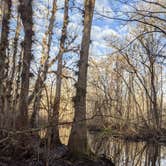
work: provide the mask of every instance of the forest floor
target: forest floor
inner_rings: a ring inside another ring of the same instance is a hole
[[[19,142],[16,142],[19,140],[17,139],[14,140],[13,137],[11,141],[11,139],[7,141],[0,144],[0,166],[51,166],[114,166],[114,165],[111,160],[103,156],[98,157],[94,155],[82,155],[76,156],[71,154],[66,145],[60,145],[53,149],[48,152],[44,146],[40,147],[37,147],[35,143],[31,141],[31,144],[29,141],[29,145],[26,141],[24,145]]]
[[[64,159],[59,159],[55,161],[55,160],[50,162],[48,165],[51,166],[113,166],[115,165],[108,161],[107,162],[102,160],[100,160],[96,161],[98,160],[96,160],[81,158],[74,161],[72,161],[68,159],[62,158]],[[28,160],[22,159],[24,160],[19,160],[19,161],[14,160],[9,162],[4,161],[0,161],[0,165],[3,166],[46,166],[46,162],[44,162],[41,160],[30,159]]]

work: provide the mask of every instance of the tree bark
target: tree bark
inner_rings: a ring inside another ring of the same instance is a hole
[[[74,153],[86,153],[88,148],[87,143],[87,139],[86,120],[86,96],[87,82],[87,78],[88,60],[89,54],[90,38],[91,30],[93,15],[95,0],[85,0],[84,7],[85,8],[83,36],[82,39],[80,54],[79,68],[78,77],[78,81],[76,85],[76,95],[74,99],[75,114],[70,137],[69,140],[69,146],[70,150]]]
[[[19,111],[20,115],[19,124],[20,125],[16,127],[23,128],[27,127],[28,123],[28,100],[29,86],[30,76],[29,78],[31,59],[32,61],[32,47],[33,39],[32,41],[33,35],[33,19],[32,0],[19,0],[20,4],[19,7],[19,11],[23,25],[24,29],[25,36],[24,34],[23,48],[24,51],[23,56],[23,60],[21,78],[21,85],[20,96]]]
[[[12,64],[10,65],[9,63],[8,67],[10,72],[8,73],[8,77],[5,82],[6,82],[5,90],[4,107],[3,109],[5,113],[5,126],[6,128],[10,128],[12,127],[13,119],[14,115],[13,117],[15,111],[14,110],[16,106],[16,103],[14,103],[15,98],[14,95],[14,90],[16,86],[15,85],[15,80],[16,68],[16,63],[18,48],[18,42],[21,28],[20,17],[18,13],[17,20],[17,25],[15,30],[15,34],[14,38],[13,43]]]
[[[36,79],[34,90],[30,96],[29,95],[28,101],[28,105],[30,105],[34,98],[33,112],[30,120],[31,126],[31,127],[35,127],[36,126],[35,122],[36,120],[36,116],[39,111],[40,103],[41,99],[41,95],[43,87],[43,85],[46,79],[49,66],[48,65],[50,50],[50,48],[52,40],[53,29],[55,21],[55,17],[57,9],[57,0],[54,0],[53,2],[52,13],[49,22],[48,30],[47,30],[43,39],[42,48],[42,55],[40,65],[41,65],[38,73],[37,80]]]
[[[3,10],[2,27],[1,33],[0,50],[0,114],[4,113],[3,112],[4,106],[4,97],[5,87],[5,83],[6,71],[8,67],[7,64],[7,51],[9,44],[8,40],[9,30],[9,25],[11,14],[12,1],[10,0],[5,0],[4,2],[3,0],[4,6]]]
[[[61,144],[59,136],[59,127],[58,125],[59,121],[59,117],[60,101],[61,95],[62,77],[63,59],[63,55],[65,47],[65,42],[67,35],[67,28],[69,20],[68,19],[69,1],[70,0],[65,0],[64,12],[64,16],[63,23],[62,32],[60,42],[60,49],[58,55],[59,58],[58,59],[57,77],[56,80],[56,88],[55,97],[53,105],[53,116],[52,121],[53,127],[51,133],[51,144],[54,145]]]

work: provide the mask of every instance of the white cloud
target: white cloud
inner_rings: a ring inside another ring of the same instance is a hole
[[[95,20],[94,20],[92,28],[91,37],[92,41],[91,48],[90,52],[94,55],[103,55],[109,53],[110,53],[111,49],[110,48],[107,44],[108,44],[105,39],[108,37],[109,38],[113,37],[118,35],[114,30],[109,28],[108,25],[108,22],[104,20],[106,22],[104,22],[107,26],[99,25],[97,27]],[[48,24],[48,20],[46,16],[47,16],[48,11],[47,6],[48,8],[48,4],[41,2],[38,1],[42,10],[38,11],[36,11],[35,20],[36,35],[38,39],[38,40],[42,41],[42,37]],[[68,32],[72,37],[72,34],[78,34],[78,37],[74,44],[81,44],[82,30],[83,26],[82,25],[82,19],[83,21],[82,15],[78,10],[74,11],[73,9],[73,11],[70,15],[70,20],[68,28]],[[56,53],[58,48],[57,46],[59,41],[58,40],[61,34],[61,28],[63,20],[63,9],[62,11],[61,9],[57,11],[56,16],[56,24],[54,27],[54,31],[52,48],[51,50],[55,55],[55,51]],[[113,13],[110,5],[109,4],[109,0],[96,0],[95,10],[96,10],[100,13],[108,15],[112,15]],[[58,8],[61,8],[64,4],[64,0],[57,0]],[[83,4],[84,0],[76,0],[76,4],[81,4],[80,7],[83,7]],[[51,10],[53,0],[49,0],[49,10]],[[39,7],[36,2],[36,8],[40,8]],[[51,13],[50,11],[49,16],[50,18]],[[40,20],[37,18],[41,17],[41,19]],[[110,19],[109,22],[110,24]],[[52,52],[51,55],[52,57]]]
[[[57,0],[57,6],[60,8],[64,7],[64,2],[66,1],[62,0]]]
[[[56,16],[56,22],[58,22],[62,23],[63,21],[63,14],[64,16],[63,12],[59,11],[57,11]]]
[[[103,55],[107,54],[111,52],[111,49],[109,45],[108,47],[108,42],[105,40],[110,39],[116,37],[118,37],[118,35],[114,30],[109,28],[110,27],[102,27],[96,26],[92,26],[91,39],[92,40],[91,53],[94,55]]]
[[[106,27],[92,26],[92,28],[91,39],[95,41],[103,41],[107,38],[116,37],[114,36],[118,37],[118,33],[113,30],[113,29]]]
[[[111,17],[113,16],[113,12],[109,3],[109,0],[96,0],[95,9],[97,12]]]
[[[80,25],[81,23],[82,25],[82,19],[83,21],[82,16],[82,14],[80,13],[76,13],[74,14],[70,17],[70,21],[73,22],[74,22]]]

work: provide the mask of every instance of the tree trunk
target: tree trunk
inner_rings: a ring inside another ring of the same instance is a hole
[[[0,47],[0,116],[2,115],[4,107],[4,103],[5,85],[6,71],[8,67],[7,64],[7,51],[9,44],[8,40],[9,30],[9,23],[11,15],[11,11],[12,1],[10,0],[6,0],[2,2],[4,3],[3,13],[2,24]],[[0,120],[2,124],[2,119],[0,119]]]
[[[91,30],[93,15],[95,0],[85,0],[84,8],[85,6],[84,27],[82,41],[81,45],[79,66],[78,81],[76,85],[76,95],[74,100],[75,114],[71,132],[69,140],[69,146],[70,150],[74,153],[86,153],[88,148],[87,143],[87,139],[86,120],[86,96],[87,82],[87,78],[88,60],[89,54],[90,38]]]
[[[18,51],[19,35],[20,37],[21,27],[21,23],[20,16],[18,13],[17,20],[17,27],[16,25],[15,35],[13,43],[13,51],[12,64],[13,62],[12,67],[12,71],[10,80],[11,82],[11,86],[12,92],[10,92],[11,96],[11,107],[10,105],[12,116],[12,127],[15,128],[15,123],[16,109],[16,105],[19,103],[17,102],[18,86],[19,82],[18,79],[20,71],[19,68],[22,68],[19,65],[20,64],[21,66],[20,60],[22,59],[21,56],[21,50],[20,53],[20,57],[17,56]],[[18,61],[17,63],[17,58],[19,58]],[[17,73],[18,75],[18,76],[16,75]],[[18,64],[18,67],[17,65]]]
[[[15,79],[16,67],[16,63],[18,48],[18,43],[21,27],[20,17],[18,13],[17,20],[17,25],[15,30],[15,34],[13,42],[13,46],[12,63],[10,67],[10,64],[8,68],[11,68],[10,73],[9,71],[8,77],[6,81],[5,91],[4,106],[3,111],[4,109],[5,115],[5,127],[7,128],[11,128],[12,126],[14,114],[14,110],[16,106],[15,103],[13,106],[13,101],[15,100],[13,95],[15,86]]]
[[[29,82],[30,78],[29,78],[31,59],[32,61],[32,46],[33,40],[32,42],[33,33],[33,29],[32,31],[33,25],[33,18],[32,4],[32,0],[19,0],[20,4],[19,6],[19,10],[21,18],[24,27],[25,37],[24,35],[23,47],[24,51],[23,56],[23,61],[21,77],[21,84],[20,97],[19,110],[20,115],[19,124],[18,128],[23,128],[27,127],[28,123],[28,100],[29,86]]]
[[[159,129],[160,125],[158,124],[160,124],[159,119],[159,113],[157,101],[157,95],[155,83],[155,59],[152,57],[150,57],[150,78],[151,92],[152,104],[151,102],[152,107],[151,108],[153,120],[153,124],[155,128],[155,129]]]
[[[51,16],[49,22],[48,30],[47,30],[43,39],[42,48],[42,54],[39,71],[38,74],[37,79],[35,83],[34,91],[32,93],[29,97],[28,100],[28,104],[30,105],[34,98],[33,109],[34,107],[30,122],[31,123],[31,127],[35,127],[36,116],[39,111],[41,99],[42,91],[44,83],[46,79],[49,66],[48,65],[50,50],[50,48],[52,40],[53,29],[55,21],[55,17],[57,9],[57,0],[54,0],[53,3],[52,11]]]
[[[51,144],[56,146],[57,144],[61,144],[59,136],[59,125],[58,127],[59,120],[59,116],[60,102],[61,94],[62,76],[62,71],[63,65],[62,63],[63,59],[63,55],[65,47],[65,42],[67,35],[67,28],[69,20],[68,19],[69,1],[70,0],[65,0],[64,15],[62,31],[60,42],[60,49],[58,55],[58,66],[57,73],[56,86],[56,90],[54,102],[53,107],[53,114],[52,123],[53,127],[51,133]]]

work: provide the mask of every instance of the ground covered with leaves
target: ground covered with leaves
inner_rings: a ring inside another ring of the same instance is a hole
[[[37,144],[38,141],[35,140],[34,137],[26,137],[26,139],[23,139],[26,135],[19,137],[20,136],[15,137],[11,137],[7,139],[4,139],[3,143],[1,140],[0,149],[0,166],[47,166],[45,165],[52,166],[114,166],[114,165],[111,160],[103,156],[98,157],[93,155],[94,156],[82,155],[75,155],[71,154],[67,146],[65,145],[60,145],[55,148],[48,150],[44,145],[42,141],[40,144]],[[23,141],[25,142],[21,142],[21,139],[25,140]]]

